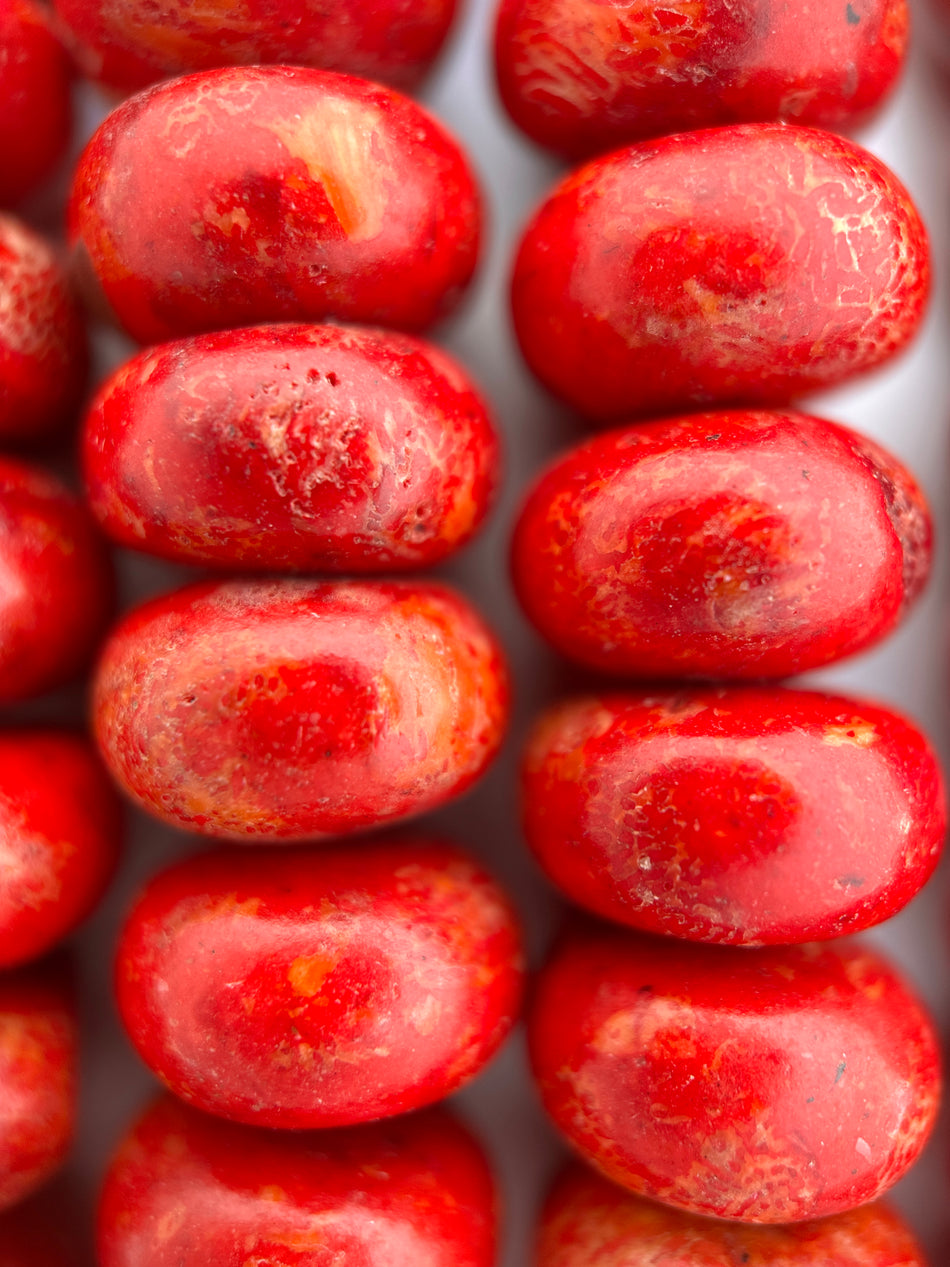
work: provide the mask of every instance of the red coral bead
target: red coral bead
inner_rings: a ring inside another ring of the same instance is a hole
[[[748,945],[822,940],[870,927],[899,911],[929,879],[941,854],[947,823],[945,793],[938,760],[923,734],[899,715],[866,702],[809,692],[744,689],[689,691],[664,695],[607,695],[574,700],[552,709],[539,720],[528,744],[522,774],[523,819],[527,840],[550,877],[572,900],[605,917],[648,931],[694,940]]]
[[[238,64],[292,63],[354,74],[406,90],[415,86],[432,64],[448,33],[456,10],[456,0],[344,0],[205,0],[200,6],[185,0],[162,0],[160,7],[148,0],[124,0],[119,6],[106,0],[55,0],[55,8],[77,42],[77,57],[85,73],[119,90],[130,91],[188,72]]]
[[[110,561],[86,507],[55,478],[39,468],[0,457],[0,702],[27,698],[69,681],[87,666],[112,611],[113,582]]]
[[[78,1037],[71,992],[57,966],[47,964],[0,976],[0,1210],[8,1208],[35,1190],[64,1162],[72,1137],[75,1113]]]
[[[45,7],[30,0],[0,0],[0,183],[0,206],[13,206],[49,176],[68,146],[72,125],[70,93],[70,69],[67,55],[54,34]]]
[[[49,244],[13,216],[0,215],[0,442],[31,442],[56,432],[77,413],[87,378],[87,348],[84,324],[72,286]]]
[[[121,831],[121,813],[116,794],[91,745],[84,738],[64,732],[37,729],[0,731],[0,838],[3,844],[3,865],[0,869],[0,968],[20,963],[47,952],[90,913],[111,878],[117,857]]]
[[[282,851],[219,851],[187,860],[153,879],[131,914],[120,940],[117,969],[118,1005],[127,1030],[144,1061],[173,1092],[204,1111],[255,1125],[295,1129],[350,1125],[409,1111],[440,1100],[471,1079],[493,1055],[517,1018],[521,983],[521,944],[512,910],[498,885],[455,846],[420,838],[404,838],[362,846]]]
[[[881,162],[849,140],[801,127],[760,123],[685,133],[628,147],[586,165],[559,185],[538,211],[522,239],[513,276],[512,302],[516,331],[529,366],[549,389],[594,421],[605,422],[712,404],[778,404],[846,380],[882,363],[902,349],[917,330],[925,307],[930,275],[927,234],[907,191]]]
[[[441,351],[408,335],[330,326],[271,326],[198,336],[141,353],[114,374],[102,388],[87,417],[84,435],[85,476],[93,511],[109,536],[120,543],[173,559],[316,572],[401,571],[435,564],[464,544],[483,520],[495,490],[499,455],[497,439],[485,405],[460,367]]]
[[[836,129],[863,122],[892,88],[903,64],[907,44],[908,12],[906,0],[864,0],[816,5],[804,0],[776,5],[770,0],[693,0],[688,4],[642,0],[502,0],[496,20],[495,65],[501,97],[513,121],[536,142],[577,159],[660,134],[749,121],[778,119]]]
[[[759,1227],[719,1222],[683,1213],[630,1194],[576,1163],[562,1172],[551,1191],[541,1217],[535,1267],[735,1267],[738,1263],[746,1267],[928,1267],[922,1252],[904,1222],[883,1201],[826,1219],[779,1227]]]
[[[341,1131],[295,1134],[269,1132],[217,1121],[166,1098],[153,1107],[121,1146],[107,1176],[100,1206],[98,1245],[100,1267],[229,1267],[252,1262],[278,1267],[343,1263],[374,1267],[490,1267],[495,1263],[495,1193],[486,1158],[474,1138],[447,1114],[436,1109],[398,1121]]]
[[[853,942],[755,950],[695,945],[605,929],[589,929],[564,943],[539,980],[528,1029],[532,1060],[546,1108],[572,1145],[609,1177],[632,1191],[697,1214],[758,1223],[785,1223],[826,1217],[873,1201],[899,1179],[916,1160],[935,1121],[940,1089],[938,1036],[922,1006],[881,956]]]
[[[608,433],[568,453],[551,467],[530,493],[517,524],[513,544],[513,575],[519,599],[539,631],[565,655],[601,670],[643,677],[672,676],[740,678],[781,677],[824,665],[870,646],[893,630],[924,587],[930,567],[931,529],[927,504],[912,475],[879,445],[843,427],[802,414],[734,411],[684,417]]]
[[[450,312],[471,279],[476,264],[480,227],[479,196],[468,164],[454,139],[423,109],[397,92],[353,77],[305,68],[275,66],[213,70],[157,85],[120,106],[100,126],[77,163],[69,206],[70,237],[121,326],[142,343],[268,321],[336,318],[417,331]]]
[[[474,610],[452,590],[437,583],[390,581],[341,582],[249,580],[198,584],[150,602],[124,617],[106,644],[94,684],[94,730],[107,763],[122,787],[144,808],[173,825],[228,839],[303,840],[363,829],[429,810],[460,794],[479,777],[499,746],[507,716],[507,677],[500,649]]]

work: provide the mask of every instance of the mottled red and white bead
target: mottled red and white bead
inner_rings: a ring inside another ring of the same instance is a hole
[[[857,942],[756,949],[698,945],[598,926],[574,930],[561,944],[538,980],[528,1025],[532,1065],[546,1109],[571,1145],[604,1174],[631,1191],[695,1214],[755,1223],[791,1223],[839,1214],[877,1199],[915,1163],[935,1123],[941,1088],[939,1038],[925,1008],[881,955]]]
[[[152,1107],[123,1142],[107,1174],[99,1210],[98,1253],[102,1267],[234,1267],[234,1263],[261,1262],[274,1267],[299,1267],[303,1262],[356,1263],[366,1267],[495,1267],[497,1213],[495,1187],[485,1154],[472,1135],[445,1111],[431,1110],[399,1120],[344,1130],[293,1133],[259,1130],[214,1119],[167,1097]]]
[[[49,438],[77,416],[86,382],[88,356],[85,330],[79,304],[70,281],[52,246],[16,217],[0,214],[0,444],[28,444]]]
[[[469,165],[457,143],[433,117],[401,93],[354,77],[303,67],[267,66],[214,69],[156,85],[118,106],[92,137],[76,166],[68,211],[70,240],[100,298],[131,337],[148,344],[199,332],[273,321],[348,320],[412,331],[423,330],[453,310],[471,279],[477,262],[481,218],[479,196]]]
[[[502,0],[496,17],[495,68],[502,99],[513,121],[533,140],[571,158],[582,158],[656,135],[742,122],[780,119],[839,131],[861,123],[879,106],[893,86],[904,63],[908,32],[908,0],[856,0],[816,4],[808,0],[678,0]]]
[[[85,477],[91,508],[108,536],[121,544],[180,561],[280,571],[351,573],[404,571],[434,565],[464,545],[484,520],[498,482],[499,445],[486,405],[460,365],[435,346],[405,334],[335,326],[276,325],[201,335],[144,351],[114,373],[101,388],[86,418],[83,440]]]
[[[929,289],[930,269],[926,230],[907,191],[883,163],[860,146],[826,132],[784,124],[758,123],[683,133],[630,146],[589,163],[565,179],[539,208],[523,236],[514,267],[512,298],[515,329],[528,364],[550,391],[599,424],[718,404],[779,404],[850,379],[887,361],[906,345],[920,325]]]
[[[744,679],[788,676],[834,662],[880,641],[900,623],[921,593],[931,569],[931,520],[925,497],[910,471],[878,444],[844,427],[801,413],[735,410],[679,417],[611,431],[557,459],[530,490],[516,525],[512,548],[513,580],[523,608],[542,635],[567,657],[599,670],[641,678],[674,677]]]
[[[127,614],[113,630],[103,650],[93,687],[93,729],[111,773],[138,805],[172,825],[235,841],[304,841],[381,826],[432,809],[461,794],[481,775],[500,745],[508,713],[507,674],[499,645],[474,609],[456,591],[435,582],[271,580],[203,582],[152,601]]]
[[[151,880],[128,918],[117,951],[117,996],[121,1017],[139,1053],[155,1074],[181,1098],[210,1113],[254,1125],[296,1130],[352,1125],[418,1109],[446,1097],[475,1076],[493,1056],[517,1019],[523,977],[518,922],[500,886],[461,850],[444,841],[412,836],[342,846],[283,850],[221,850],[183,861]]]

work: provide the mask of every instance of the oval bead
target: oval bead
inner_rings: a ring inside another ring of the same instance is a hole
[[[102,1267],[230,1267],[252,1261],[274,1267],[302,1267],[302,1263],[349,1263],[375,1267],[495,1267],[495,1191],[487,1160],[474,1138],[450,1114],[434,1109],[402,1120],[341,1131],[276,1133],[215,1120],[167,1097],[153,1106],[121,1145],[107,1174],[99,1210],[98,1261]]]
[[[574,1163],[562,1172],[551,1191],[542,1214],[535,1267],[679,1267],[849,1267],[928,1267],[923,1253],[903,1221],[883,1201],[826,1219],[778,1227],[758,1227],[710,1220],[674,1210],[625,1192],[586,1168]]]
[[[933,1023],[885,959],[857,942],[762,949],[704,946],[594,928],[565,941],[540,978],[528,1027],[533,1066],[547,1110],[574,1148],[612,1179],[634,1192],[697,1214],[756,1223],[787,1223],[830,1216],[871,1202],[897,1181],[915,1161],[934,1124],[940,1092],[939,1046]]]
[[[802,414],[736,411],[683,417],[608,433],[568,453],[551,467],[529,495],[515,529],[512,570],[519,599],[536,628],[564,655],[601,670],[640,677],[778,678],[828,664],[874,644],[894,629],[924,587],[930,568],[931,530],[928,507],[914,477],[879,445],[840,426]]]
[[[368,828],[429,810],[460,794],[479,777],[499,746],[507,717],[507,677],[498,644],[472,608],[451,589],[434,583],[235,580],[197,584],[141,606],[117,625],[103,650],[93,688],[94,731],[108,766],[122,787],[143,808],[172,825],[233,840],[306,840]]]
[[[0,214],[0,440],[7,444],[29,443],[48,438],[70,422],[78,411],[85,385],[87,370],[87,347],[83,318],[68,278],[48,243],[15,217]]]
[[[67,55],[54,33],[45,7],[30,0],[0,0],[0,64],[4,68],[0,81],[0,206],[14,206],[49,177],[68,147],[72,126],[70,67]]]
[[[176,560],[293,571],[360,572],[405,570],[433,565],[463,545],[482,522],[495,491],[499,446],[486,407],[462,369],[438,348],[407,335],[329,326],[271,326],[198,336],[142,352],[111,376],[86,415],[83,443],[85,478],[92,509],[106,533],[118,543]]]
[[[71,991],[59,965],[43,964],[0,976],[0,1211],[8,1208],[39,1188],[64,1163],[73,1135],[76,1104],[76,1080],[78,1056],[78,1034]]]
[[[163,0],[160,11],[148,0],[124,0],[118,7],[107,0],[55,0],[55,10],[69,28],[84,74],[120,91],[133,91],[163,79],[220,66],[275,63],[304,65],[361,76],[406,90],[415,86],[432,64],[448,33],[456,10],[456,0],[429,0],[421,6],[413,0],[279,0],[264,6],[252,0],[206,0],[198,7],[186,0]]]
[[[111,616],[114,597],[111,563],[86,506],[54,477],[38,467],[0,457],[0,611],[0,703],[29,698],[70,681],[86,667]]]
[[[156,85],[124,103],[105,120],[86,147],[76,168],[69,204],[69,237],[119,324],[139,342],[155,342],[204,331],[272,321],[336,318],[416,331],[435,323],[458,302],[475,269],[480,229],[479,197],[470,169],[455,140],[422,108],[395,91],[348,76],[300,67],[273,66],[215,69]]]
[[[36,729],[0,731],[0,838],[3,860],[0,870],[0,967],[4,968],[33,959],[51,949],[89,914],[105,890],[115,868],[121,836],[121,811],[114,789],[87,739],[67,732]]]
[[[343,1126],[383,1118],[439,1101],[470,1080],[493,1055],[517,1019],[522,975],[520,940],[512,909],[498,885],[460,850],[441,841],[405,838],[360,846],[301,850],[219,851],[178,864],[151,881],[130,915],[119,942],[116,995],[123,1022],[142,1058],[171,1091],[200,1109],[232,1120],[285,1130]]]
[[[622,924],[690,940],[747,945],[792,943],[833,938],[875,925],[899,911],[929,879],[939,859],[947,826],[945,790],[937,757],[924,736],[900,715],[865,702],[811,692],[742,689],[696,691],[662,695],[606,695],[569,701],[549,710],[538,722],[528,744],[522,769],[522,810],[525,836],[546,873],[575,903]]]
[[[628,147],[590,163],[562,181],[536,214],[522,240],[514,268],[512,299],[516,332],[528,364],[549,389],[593,421],[607,422],[717,404],[776,405],[839,383],[881,364],[905,346],[919,326],[928,294],[930,269],[926,230],[907,192],[893,174],[871,154],[843,138],[797,126],[761,123],[684,133]]]
[[[905,59],[908,31],[907,0],[856,0],[852,3],[814,5],[805,0],[777,4],[772,0],[701,0],[673,5],[657,0],[502,0],[496,17],[495,66],[501,97],[513,121],[534,141],[572,158],[581,158],[661,134],[736,123],[778,119],[837,130],[863,122],[893,87]]]

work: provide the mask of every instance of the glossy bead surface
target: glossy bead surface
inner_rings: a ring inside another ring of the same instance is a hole
[[[496,22],[495,67],[502,98],[513,121],[536,142],[576,159],[656,135],[748,121],[779,119],[838,130],[864,121],[893,86],[904,61],[908,31],[908,0],[863,0],[815,5],[807,0],[776,4],[774,0],[703,0],[672,4],[665,0],[502,0]]]
[[[888,360],[908,343],[920,323],[928,293],[930,268],[926,231],[905,188],[877,158],[847,140],[816,130],[780,124],[748,124],[677,135],[641,143],[593,161],[563,181],[536,213],[521,242],[514,270],[512,296],[515,329],[528,364],[549,389],[593,421],[608,422],[718,404],[777,405],[849,379]]]
[[[122,91],[132,91],[166,78],[226,65],[288,63],[344,72],[408,89],[416,85],[434,60],[450,28],[457,0],[336,0],[207,0],[199,6],[185,0],[163,0],[160,8],[146,0],[124,0],[120,6],[105,0],[55,0],[56,10],[75,38],[78,59],[86,75]]]
[[[547,1110],[575,1149],[614,1180],[632,1191],[694,1213],[757,1223],[786,1223],[825,1217],[871,1202],[898,1180],[916,1160],[935,1121],[940,1089],[938,1038],[929,1017],[888,963],[871,949],[852,942],[758,950],[694,945],[593,927],[564,941],[538,981],[529,1028],[532,1063]]]
[[[86,667],[112,611],[113,583],[109,558],[86,507],[55,478],[41,468],[0,457],[0,610],[0,702],[29,698],[71,680]]]
[[[527,746],[522,771],[522,813],[526,838],[547,874],[572,900],[602,916],[647,931],[693,940],[747,945],[792,943],[827,939],[873,926],[900,910],[928,880],[940,857],[947,825],[945,792],[937,757],[924,736],[900,715],[862,701],[803,691],[740,689],[684,691],[663,695],[609,695],[572,700],[549,710],[538,722]]]
[[[100,1206],[98,1247],[100,1267],[236,1267],[249,1261],[275,1267],[328,1267],[340,1263],[379,1267],[495,1267],[495,1193],[484,1153],[470,1134],[445,1112],[432,1110],[397,1121],[339,1131],[277,1133],[226,1123],[197,1112],[167,1097],[150,1110],[122,1144],[107,1176]]]
[[[72,1138],[75,1112],[78,1037],[70,989],[61,973],[62,965],[44,965],[0,976],[0,1210],[6,1209],[40,1187],[63,1163]]]
[[[27,443],[48,437],[70,421],[78,411],[86,380],[87,348],[82,316],[70,283],[52,248],[38,235],[14,217],[0,214],[0,443]]]
[[[120,841],[121,813],[115,791],[87,739],[64,731],[34,729],[0,730],[0,847],[3,863],[0,873],[0,968],[34,959],[49,950],[88,915],[104,891],[114,869]]]
[[[836,424],[793,412],[736,411],[688,416],[610,432],[566,454],[543,475],[529,495],[516,526],[512,555],[515,587],[525,611],[541,633],[564,655],[597,669],[640,677],[780,678],[836,661],[874,644],[894,629],[922,590],[930,569],[931,529],[927,504],[911,473],[876,443]]]
[[[45,8],[32,0],[0,0],[0,206],[14,206],[47,178],[66,151],[71,132],[70,73],[68,57],[54,34]]]
[[[221,850],[180,863],[151,881],[127,920],[118,951],[117,986],[120,1013],[139,1054],[169,1089],[198,1108],[238,1122],[287,1129],[345,1126],[409,1111],[442,1099],[470,1080],[492,1056],[517,1018],[522,970],[519,936],[512,909],[497,884],[460,850],[439,840],[407,837],[360,845],[274,852]]]
[[[84,425],[84,467],[92,509],[106,533],[119,543],[174,559],[226,566],[339,573],[407,570],[437,563],[465,543],[482,521],[495,490],[499,446],[484,403],[460,367],[437,348],[407,335],[329,326],[271,326],[199,336],[143,352],[117,371],[100,390]]]
[[[417,331],[444,317],[458,301],[475,269],[480,227],[479,199],[472,175],[459,146],[429,114],[399,93],[353,77],[304,68],[271,66],[208,71],[158,85],[127,101],[109,116],[90,140],[76,168],[69,206],[70,239],[120,325],[140,342],[156,342],[184,335],[270,321],[340,319]]]
[[[778,1227],[739,1225],[693,1216],[632,1195],[576,1163],[561,1173],[550,1193],[540,1221],[535,1267],[738,1267],[899,1267],[928,1267],[922,1251],[899,1216],[882,1201],[831,1218]]]
[[[94,684],[94,730],[111,773],[140,806],[173,825],[232,840],[305,840],[367,828],[429,810],[462,793],[481,774],[500,743],[507,716],[507,678],[499,647],[474,610],[453,590],[436,583],[391,581],[341,582],[251,580],[197,584],[146,604],[124,617],[105,646]]]

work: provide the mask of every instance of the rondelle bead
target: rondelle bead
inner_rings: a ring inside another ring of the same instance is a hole
[[[783,677],[819,667],[870,646],[894,630],[923,588],[930,569],[931,527],[927,502],[910,472],[876,443],[845,428],[799,413],[738,410],[687,416],[609,432],[569,452],[552,465],[529,494],[516,525],[512,554],[515,587],[523,608],[542,634],[568,657],[603,671],[637,677],[740,678]]]
[[[434,565],[462,546],[480,525],[491,502],[498,477],[499,447],[485,404],[461,368],[442,351],[409,335],[355,328],[280,325],[197,336],[144,351],[114,373],[101,389],[86,418],[83,445],[85,476],[92,509],[107,535],[121,544],[180,561],[275,570],[345,573],[402,571]]]
[[[744,688],[686,690],[662,694],[611,694],[574,699],[549,709],[535,724],[522,765],[522,814],[526,838],[545,871],[570,899],[600,915],[643,930],[693,940],[747,945],[793,943],[825,939],[871,927],[899,911],[929,879],[941,854],[947,825],[945,790],[938,760],[924,735],[899,714],[866,702],[814,692]]]
[[[55,9],[73,37],[77,59],[85,74],[119,91],[130,91],[189,72],[227,65],[280,63],[311,66],[361,76],[407,90],[415,86],[429,68],[448,34],[457,6],[456,0],[430,0],[420,5],[411,0],[279,0],[263,5],[255,0],[205,0],[198,6],[188,0],[163,0],[159,9],[149,0],[124,0],[120,6],[105,0],[54,0]]]
[[[499,747],[509,710],[507,676],[499,645],[471,606],[453,590],[434,582],[270,580],[203,582],[152,601],[127,614],[113,630],[103,650],[93,686],[93,728],[106,762],[122,788],[143,808],[172,825],[231,840],[300,841],[366,829],[432,809],[465,791],[481,774]]]
[[[877,158],[848,140],[817,130],[778,123],[757,123],[682,133],[620,149],[570,174],[540,207],[524,234],[514,267],[512,297],[515,329],[528,364],[548,388],[591,420],[602,423],[719,404],[774,405],[841,383],[886,361],[906,345],[920,325],[929,288],[930,268],[926,230],[905,188]]]
[[[72,993],[61,962],[33,966],[0,976],[0,1211],[10,1207],[39,1188],[63,1164],[73,1136],[76,1107],[78,1036]]]
[[[549,1194],[540,1222],[535,1267],[690,1267],[852,1267],[929,1267],[907,1225],[882,1201],[829,1218],[782,1226],[741,1225],[690,1215],[632,1195],[576,1162],[561,1173]]]
[[[82,315],[71,283],[49,243],[13,216],[0,214],[0,443],[21,445],[49,439],[77,416],[87,376],[87,344]]]
[[[219,1121],[166,1097],[153,1106],[121,1145],[106,1177],[99,1210],[98,1260],[102,1267],[234,1267],[235,1263],[258,1262],[273,1267],[301,1267],[302,1262],[351,1263],[369,1267],[494,1267],[496,1260],[496,1196],[484,1150],[450,1114],[436,1109],[387,1123],[340,1130],[296,1133],[266,1131]]]
[[[537,143],[577,159],[656,135],[741,122],[778,119],[837,130],[862,123],[892,88],[904,62],[908,31],[908,0],[858,0],[841,4],[762,0],[698,0],[673,4],[659,0],[502,0],[496,17],[495,68],[502,99],[514,123]]]
[[[161,83],[133,97],[109,115],[87,145],[76,167],[69,205],[70,238],[87,273],[119,324],[139,342],[156,342],[194,333],[272,321],[341,319],[415,331],[428,327],[455,307],[475,270],[480,234],[480,199],[467,161],[455,140],[423,109],[396,91],[350,76],[301,67],[265,66],[212,70]]]
[[[28,698],[69,682],[87,667],[111,615],[114,601],[113,575],[108,553],[83,502],[49,473],[36,466],[0,457],[0,572],[4,582],[0,592],[0,703]]]
[[[0,869],[0,967],[4,968],[33,959],[51,949],[89,914],[101,896],[114,871],[120,843],[122,813],[115,790],[87,738],[64,731],[19,728],[0,731],[0,837],[3,843],[3,865]]]
[[[68,147],[72,125],[70,69],[68,56],[53,31],[46,6],[29,0],[0,0],[0,199],[0,206],[14,206],[49,177]]]
[[[577,931],[560,945],[537,983],[528,1029],[532,1063],[546,1109],[573,1147],[608,1176],[633,1192],[697,1214],[756,1223],[790,1223],[838,1214],[874,1200],[898,1180],[916,1160],[935,1122],[940,1092],[939,1041],[930,1017],[885,959],[856,942],[759,949],[703,946],[598,927]]]
[[[123,1022],[141,1056],[157,1076],[182,1099],[219,1116],[260,1126],[296,1129],[351,1125],[421,1108],[454,1092],[488,1063],[518,1017],[523,962],[517,923],[505,895],[487,874],[454,845],[418,836],[343,846],[274,851],[221,849],[180,863],[151,880],[126,922],[117,953],[117,999]]]

